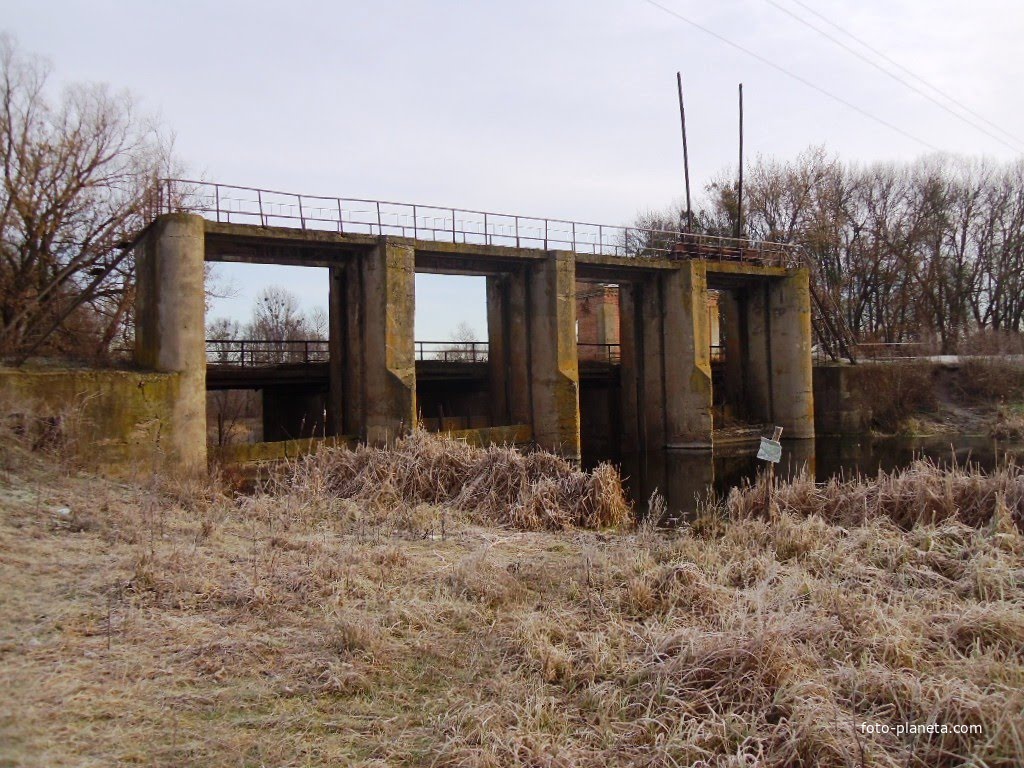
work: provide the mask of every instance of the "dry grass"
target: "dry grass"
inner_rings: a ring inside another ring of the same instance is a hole
[[[340,455],[304,463],[259,495],[231,499],[215,487],[132,487],[54,471],[29,455],[0,479],[0,686],[0,766],[143,765],[724,766],[1019,766],[1024,758],[1024,539],[1019,531],[1022,475],[1013,469],[989,479],[965,470],[947,478],[932,467],[818,490],[800,482],[777,489],[775,509],[755,509],[762,487],[739,492],[727,501],[741,519],[719,518],[673,532],[513,531],[514,515],[494,514],[481,487],[468,493],[451,478],[472,458],[458,449],[452,464],[423,458],[434,449],[412,441],[393,459],[362,453],[358,472]],[[544,458],[513,458],[486,451],[503,486],[521,488],[508,477],[544,478]],[[861,724],[896,724],[980,725],[980,734],[863,734]],[[527,517],[530,527],[563,526],[569,512]],[[390,491],[372,494],[374,472],[383,467]],[[401,470],[417,455],[416,478]]]
[[[900,362],[896,363],[867,363],[860,365],[850,377],[851,395],[871,411],[871,427],[885,433],[894,433],[903,428],[908,418],[917,414],[934,411],[938,404],[935,381],[937,373],[934,365],[926,362]]]
[[[990,404],[1010,403],[1024,401],[1024,366],[1017,362],[1008,362],[997,357],[984,357],[966,360],[956,372],[954,384],[955,394],[960,401],[969,404],[985,403]]]
[[[631,514],[617,470],[605,463],[590,472],[581,472],[563,459],[546,452],[522,453],[510,447],[477,448],[441,435],[417,431],[386,449],[361,446],[354,450],[326,450],[292,463],[272,486],[277,491],[301,488],[308,502],[329,498],[354,500],[374,507],[423,504],[442,506],[468,514],[475,522],[507,526],[523,530],[614,527],[630,523]]]
[[[987,474],[974,465],[963,465],[944,468],[929,460],[918,460],[908,467],[888,473],[881,471],[873,477],[833,478],[821,485],[805,475],[777,487],[769,499],[764,485],[733,490],[718,513],[738,520],[782,512],[805,516],[815,515],[834,525],[850,527],[885,518],[906,531],[919,524],[936,524],[953,519],[975,528],[991,524],[993,520],[1005,518],[1024,532],[1024,472],[1013,464]]]
[[[990,428],[989,433],[994,439],[1008,441],[1024,441],[1024,405],[1018,405],[1014,407],[1000,407],[995,419]]]

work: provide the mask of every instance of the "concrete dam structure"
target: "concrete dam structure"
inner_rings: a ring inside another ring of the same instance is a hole
[[[197,465],[206,461],[206,394],[208,389],[258,389],[263,391],[264,440],[336,436],[380,445],[422,423],[441,430],[458,417],[462,426],[496,430],[575,460],[608,446],[629,454],[651,450],[708,450],[712,448],[716,404],[724,402],[751,422],[778,424],[791,439],[814,437],[809,276],[792,249],[772,244],[614,227],[441,208],[302,196],[193,182],[185,202],[167,203],[133,244],[138,274],[136,364],[149,370],[178,373],[181,383],[174,413],[182,428],[175,430],[176,454]],[[206,261],[325,267],[329,278],[329,336],[326,347],[291,364],[249,364],[210,352],[205,335],[203,274]],[[416,273],[485,276],[488,330],[482,352],[453,357],[418,355],[414,333]],[[587,291],[616,299],[601,302],[599,321],[577,317]],[[721,338],[712,361],[712,334]],[[176,199],[168,181],[166,200]]]

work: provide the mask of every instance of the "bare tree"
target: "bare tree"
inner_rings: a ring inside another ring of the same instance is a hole
[[[125,327],[133,301],[133,267],[130,254],[117,246],[141,226],[155,178],[170,164],[169,145],[152,122],[138,116],[133,100],[126,94],[113,94],[103,85],[72,84],[55,100],[48,87],[49,68],[39,59],[21,53],[10,36],[0,36],[0,169],[4,175],[0,191],[0,354],[22,358],[36,350],[104,356]]]
[[[814,328],[820,342],[827,343],[829,335],[846,337],[847,328],[858,342],[933,342],[944,352],[958,351],[966,344],[992,346],[985,336],[1000,337],[999,348],[1015,345],[1012,336],[1024,330],[1024,161],[1004,166],[945,155],[928,156],[909,164],[844,165],[814,146],[789,163],[759,158],[746,171],[745,220],[750,238],[800,243],[809,255],[812,294],[815,300]],[[737,216],[735,195],[727,172],[706,188],[707,199],[698,209],[698,219],[704,232],[724,231],[733,225]],[[650,213],[638,216],[638,226],[653,220]]]
[[[446,361],[455,361],[478,362],[482,360],[482,351],[477,349],[476,345],[478,341],[476,331],[465,321],[461,321],[456,328],[450,335],[452,343],[437,352],[437,357]]]

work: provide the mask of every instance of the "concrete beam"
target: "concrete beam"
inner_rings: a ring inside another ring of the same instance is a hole
[[[136,276],[136,316],[135,361],[142,367],[161,372],[175,372],[179,374],[180,385],[171,405],[171,416],[175,425],[161,449],[165,452],[167,468],[186,474],[198,474],[206,472],[206,381],[204,260],[205,252],[205,221],[199,216],[177,213],[158,217],[135,246]]]

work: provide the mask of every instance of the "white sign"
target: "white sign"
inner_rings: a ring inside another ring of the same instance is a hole
[[[781,459],[782,447],[780,442],[767,438],[761,436],[760,445],[756,458],[774,463],[779,463]]]

